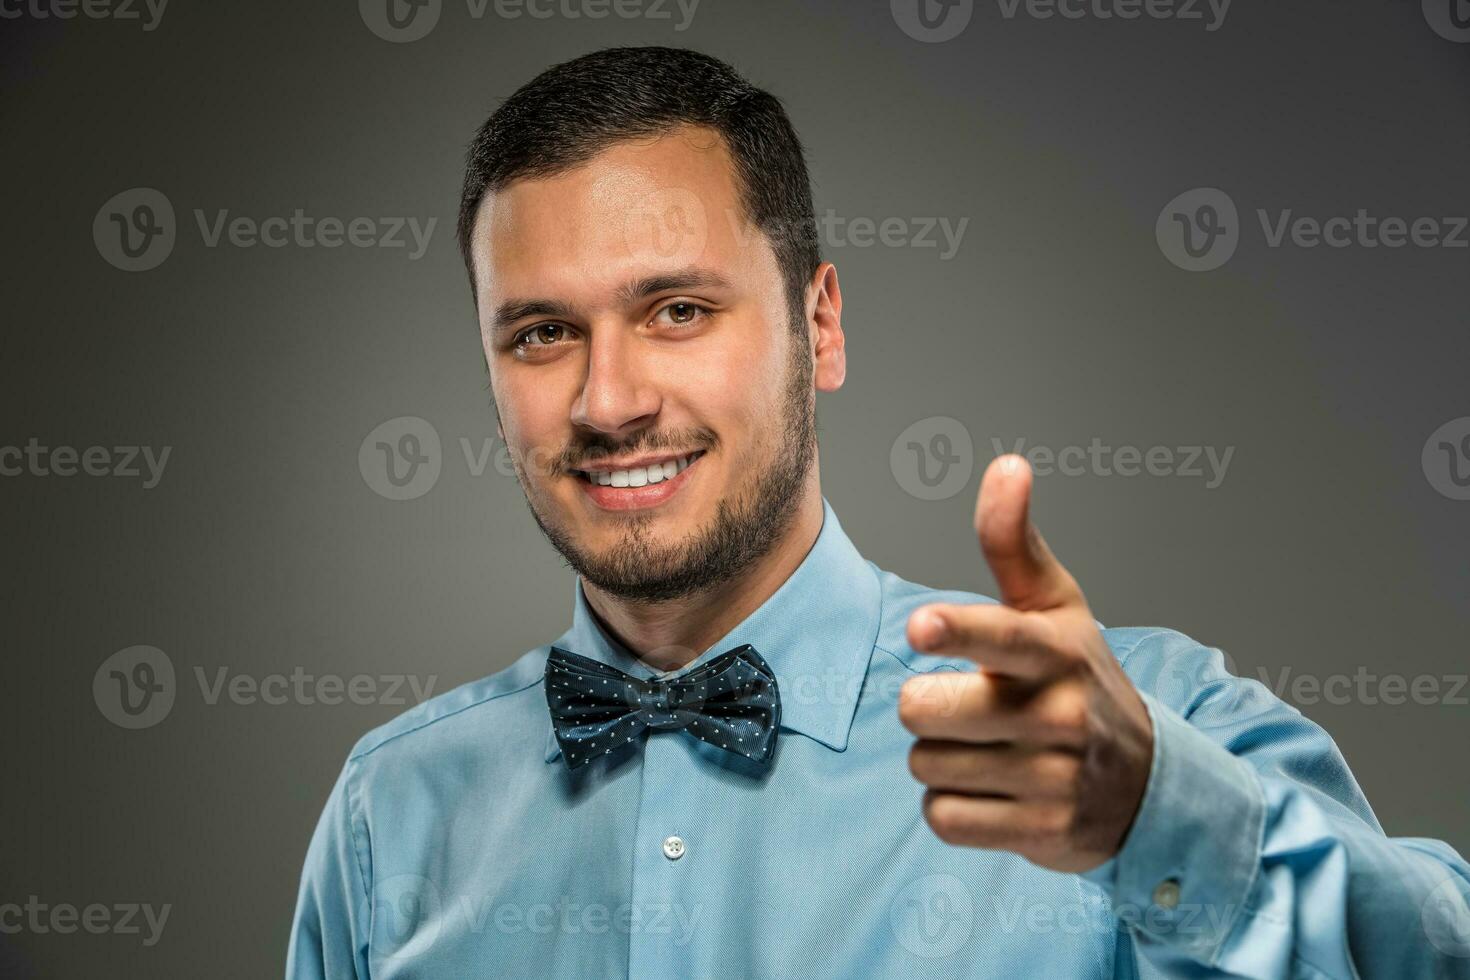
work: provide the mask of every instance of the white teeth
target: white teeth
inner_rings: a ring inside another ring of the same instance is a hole
[[[694,454],[642,467],[613,471],[585,471],[589,481],[600,485],[621,488],[634,488],[658,483],[672,478],[685,469],[694,461],[698,454]]]

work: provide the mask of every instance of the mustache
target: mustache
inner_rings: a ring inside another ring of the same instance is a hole
[[[685,455],[698,451],[708,451],[719,446],[719,437],[711,430],[700,426],[686,429],[669,431],[642,430],[625,439],[616,440],[595,434],[586,436],[569,445],[555,456],[553,470],[564,473],[591,468],[599,462],[613,457],[654,452],[663,452]]]

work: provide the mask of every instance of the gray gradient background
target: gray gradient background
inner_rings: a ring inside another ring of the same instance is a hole
[[[1436,493],[1420,466],[1421,447],[1441,423],[1470,414],[1467,250],[1265,247],[1253,210],[1436,217],[1468,213],[1470,49],[1432,33],[1417,3],[1236,2],[1217,32],[1198,22],[1005,19],[990,0],[956,40],[921,44],[897,29],[887,3],[702,1],[687,31],[666,20],[474,19],[454,0],[426,39],[397,45],[373,36],[352,4],[172,4],[154,31],[114,20],[1,20],[6,291],[0,444],[173,446],[160,486],[114,478],[4,477],[5,681],[0,690],[7,777],[0,812],[0,902],[172,904],[159,945],[120,935],[0,935],[0,976],[260,977],[280,974],[303,851],[332,781],[354,740],[402,707],[205,704],[192,672],[433,675],[437,693],[500,668],[568,623],[573,580],[533,524],[513,477],[469,474],[457,442],[495,435],[469,295],[451,235],[465,141],[497,101],[547,65],[611,43],[687,44],[726,58],[784,99],[808,149],[819,215],[970,218],[959,254],[946,263],[934,248],[826,248],[842,274],[850,370],[844,390],[819,400],[824,490],[855,542],[878,565],[935,586],[992,589],[969,528],[974,495],[993,437],[1037,443],[1236,447],[1226,480],[1051,476],[1037,482],[1037,520],[1106,623],[1169,625],[1230,653],[1241,672],[1464,674],[1470,614],[1470,504]],[[1439,837],[1470,851],[1466,706],[1357,703],[1303,707],[1332,732],[1391,835]],[[298,206],[314,216],[438,216],[430,251],[415,263],[400,249],[205,248],[191,212],[288,216]],[[1153,223],[1167,200],[1197,185],[1227,189],[1248,227],[1234,259],[1210,274],[1175,269],[1156,246]],[[181,239],[160,268],[130,275],[103,262],[90,234],[94,215],[112,194],[141,185],[162,189],[177,210]],[[358,471],[358,445],[380,421],[405,414],[429,419],[445,441],[444,472],[430,494],[402,503],[374,494]],[[91,697],[93,673],[111,653],[137,643],[163,648],[180,674],[178,701],[163,724],[128,732],[106,721]],[[893,439],[913,421],[946,414],[966,423],[979,460],[964,492],[934,503],[906,494],[889,467]]]

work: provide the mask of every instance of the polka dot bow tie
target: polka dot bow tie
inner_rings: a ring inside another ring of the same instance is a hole
[[[767,762],[773,754],[780,716],[780,701],[776,678],[767,663],[751,645],[743,645],[720,655],[682,676],[655,680],[640,679],[597,661],[552,646],[546,665],[545,688],[555,734],[568,768],[574,769],[640,736],[646,730],[683,730],[693,737],[759,762]]]

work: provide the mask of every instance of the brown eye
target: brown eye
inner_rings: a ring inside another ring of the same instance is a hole
[[[515,340],[515,347],[522,350],[539,346],[551,346],[566,339],[566,329],[564,325],[556,323],[542,323],[529,328],[518,334]]]
[[[680,327],[696,325],[709,314],[708,310],[696,303],[687,301],[677,301],[668,304],[659,309],[654,321],[666,327]]]

